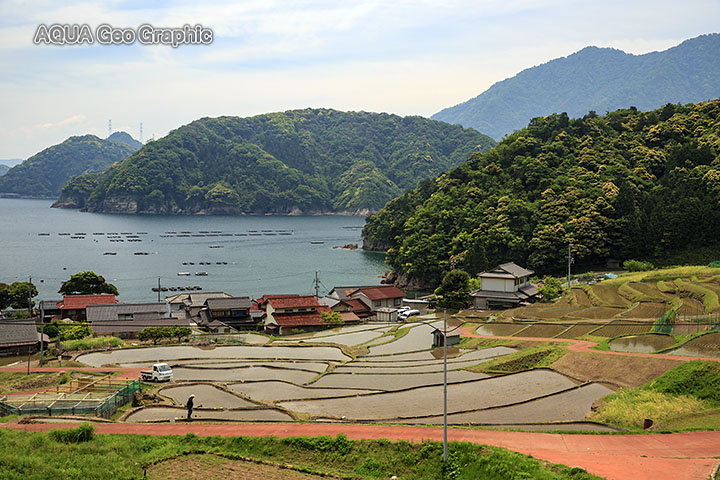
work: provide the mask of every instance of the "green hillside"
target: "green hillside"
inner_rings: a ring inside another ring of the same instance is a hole
[[[592,113],[573,121],[563,113],[535,119],[527,127],[510,135],[488,153],[472,155],[470,161],[394,200],[374,216],[369,217],[362,233],[367,246],[391,247],[387,257],[400,283],[426,287],[435,285],[452,263],[472,274],[499,263],[512,260],[541,272],[563,271],[569,242],[573,244],[578,264],[603,264],[606,259],[651,259],[661,264],[674,252],[720,246],[720,99],[694,105],[678,106],[669,104],[661,109],[644,113],[631,109],[616,111],[602,117]]]
[[[529,119],[566,111],[571,117],[580,116],[591,110],[604,113],[633,105],[641,110],[655,109],[667,103],[683,103],[705,101],[720,96],[720,34],[710,34],[691,39],[665,51],[634,55],[610,48],[587,47],[569,56],[552,60],[544,64],[527,69],[510,78],[497,83],[473,99],[438,112],[431,118],[476,129],[498,139],[526,125]]]
[[[123,143],[118,143],[102,139],[92,135],[72,137],[57,145],[47,148],[10,169],[7,173],[0,178],[0,195],[8,195],[24,197],[34,197],[57,198],[66,182],[75,176],[90,172],[100,172],[113,163],[128,157],[135,149]]]
[[[9,171],[10,167],[6,165],[2,164],[0,164],[0,176],[2,176]]]
[[[416,185],[420,179],[433,177],[463,162],[473,152],[488,150],[495,144],[490,138],[472,130],[422,118],[360,112],[345,112],[323,109],[305,109],[245,118],[235,117],[206,118],[198,120],[171,132],[164,138],[149,143],[128,159],[98,175],[84,176],[67,183],[59,203],[82,207],[91,212],[132,213],[218,214],[350,212],[362,213],[379,209],[388,201]]]

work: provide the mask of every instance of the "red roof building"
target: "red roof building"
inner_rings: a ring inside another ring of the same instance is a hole
[[[110,294],[100,294],[98,295],[65,295],[61,301],[57,303],[57,307],[60,311],[60,318],[68,318],[75,321],[85,321],[87,317],[85,308],[89,305],[111,305],[119,303],[114,295]]]
[[[265,332],[282,335],[290,333],[294,330],[300,329],[304,331],[327,328],[327,324],[322,320],[322,314],[333,311],[328,307],[320,304],[315,296],[289,295],[265,295],[258,300],[258,306],[265,311]]]
[[[359,300],[374,314],[379,308],[397,308],[402,306],[402,302],[405,297],[405,293],[394,285],[381,285],[377,286],[369,286],[359,287],[351,293],[345,301]],[[358,316],[362,316],[358,311]]]

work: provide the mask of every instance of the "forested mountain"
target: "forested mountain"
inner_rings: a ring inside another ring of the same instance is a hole
[[[100,174],[83,176],[68,183],[57,205],[83,208],[92,212],[137,213],[213,214],[350,212],[359,213],[376,210],[424,178],[433,177],[467,159],[472,152],[489,150],[494,144],[492,139],[475,131],[420,117],[400,117],[395,115],[315,109],[305,109],[244,118],[236,117],[204,118],[170,132],[166,137],[149,143],[131,157]]]
[[[368,220],[362,232],[367,246],[390,248],[387,259],[394,270],[391,280],[418,288],[436,287],[443,273],[454,265],[474,274],[502,262],[513,261],[542,273],[563,271],[569,243],[579,264],[602,264],[607,259],[648,259],[667,262],[668,255],[720,245],[720,99],[694,105],[679,106],[670,104],[661,109],[644,113],[634,109],[619,110],[600,117],[592,113],[575,120],[562,113],[533,119],[528,127],[511,134],[486,154],[474,154],[469,161],[434,180],[424,181],[415,189],[394,200]]]
[[[498,139],[526,125],[529,119],[566,111],[571,117],[581,116],[590,111],[604,113],[633,105],[641,110],[656,109],[667,103],[684,103],[705,101],[720,97],[720,33],[693,38],[665,51],[638,55],[627,54],[619,50],[608,48],[587,47],[567,57],[555,59],[542,65],[526,69],[515,76],[497,83],[475,98],[436,113],[431,118],[476,129]]]
[[[57,145],[47,148],[10,169],[7,173],[0,178],[0,195],[10,195],[24,197],[33,197],[56,198],[67,181],[76,176],[88,172],[100,172],[113,163],[122,160],[137,150],[124,143],[118,143],[102,139],[93,135],[72,137]]]
[[[112,133],[107,139],[107,140],[118,143],[123,143],[133,148],[133,150],[137,150],[141,148],[143,144],[139,141],[135,139],[129,134],[123,131],[118,131]]]
[[[0,176],[4,175],[8,170],[9,172],[10,167],[6,165],[2,164],[0,164]]]

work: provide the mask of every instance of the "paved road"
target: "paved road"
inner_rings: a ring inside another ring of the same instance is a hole
[[[449,429],[448,436],[450,441],[464,441],[503,447],[555,463],[581,467],[594,474],[613,480],[707,480],[720,453],[720,432],[695,432],[671,434],[610,435],[555,434],[463,429]],[[96,424],[97,433],[165,435],[182,435],[191,432],[201,436],[217,435],[226,436],[304,436],[345,434],[352,439],[380,439],[419,441],[426,439],[442,441],[442,428],[397,426],[318,424],[167,424]],[[14,424],[7,427],[30,431],[39,431],[72,426],[67,424]]]

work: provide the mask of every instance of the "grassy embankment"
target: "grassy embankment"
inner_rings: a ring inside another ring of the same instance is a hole
[[[623,389],[605,398],[600,409],[590,417],[595,420],[630,428],[641,428],[645,418],[655,421],[655,429],[661,430],[708,429],[720,429],[720,362],[692,361],[683,364],[638,388]]]
[[[343,434],[336,437],[294,437],[290,438],[262,437],[202,438],[194,435],[157,437],[134,435],[93,435],[92,427],[84,426],[68,432],[28,433],[0,428],[0,442],[3,446],[3,460],[0,464],[0,477],[6,479],[53,478],[112,479],[143,478],[146,470],[151,478],[157,478],[154,473],[161,465],[156,463],[190,455],[218,456],[235,461],[263,462],[303,472],[330,475],[345,479],[386,479],[394,475],[406,479],[485,479],[530,478],[542,480],[566,479],[585,480],[598,478],[581,469],[549,464],[504,449],[457,442],[450,443],[448,462],[443,469],[441,443],[426,441],[422,443],[354,440],[348,440]]]

